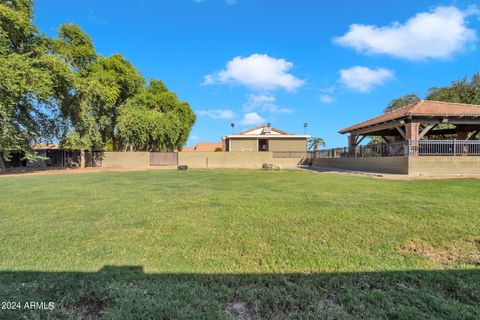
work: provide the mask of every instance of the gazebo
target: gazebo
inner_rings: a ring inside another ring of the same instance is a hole
[[[476,105],[426,100],[422,100],[338,131],[342,134],[349,134],[348,141],[348,151],[345,156],[357,156],[358,147],[365,137],[379,136],[388,147],[383,155],[454,155],[458,154],[467,155],[480,155],[480,141],[475,141],[480,132],[480,105]]]

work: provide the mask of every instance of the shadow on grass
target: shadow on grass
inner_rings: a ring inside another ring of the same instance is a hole
[[[18,175],[25,174],[37,173],[48,172],[62,172],[70,170],[72,170],[72,168],[62,167],[11,167],[13,168],[8,168],[4,170],[0,170],[0,176]]]
[[[107,266],[98,272],[91,273],[69,272],[40,272],[0,271],[0,302],[20,302],[21,310],[0,310],[0,319],[176,319],[180,318],[221,319],[323,318],[338,319],[362,318],[373,319],[417,319],[421,318],[442,319],[480,319],[480,270],[408,271],[388,272],[289,274],[145,274],[142,267],[113,267]],[[55,302],[55,309],[49,310],[28,309],[24,308],[25,302]]]

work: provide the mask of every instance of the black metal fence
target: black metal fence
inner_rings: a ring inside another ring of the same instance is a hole
[[[388,143],[379,143],[357,146],[352,150],[346,147],[320,150],[311,154],[311,158],[331,158],[354,157],[378,157],[401,156],[480,156],[480,140],[407,140],[407,141]]]
[[[275,158],[304,158],[308,156],[308,153],[305,151],[272,151],[272,157]]]

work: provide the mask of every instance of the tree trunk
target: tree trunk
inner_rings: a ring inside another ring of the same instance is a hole
[[[80,168],[85,168],[85,151],[86,150],[82,149],[80,151]]]
[[[0,171],[4,171],[6,169],[5,166],[2,154],[0,151]]]

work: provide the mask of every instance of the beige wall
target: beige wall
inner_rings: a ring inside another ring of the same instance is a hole
[[[230,151],[242,151],[246,150],[257,151],[257,141],[256,137],[251,139],[230,139]]]
[[[417,156],[409,157],[383,157],[361,158],[335,158],[315,159],[314,165],[327,168],[369,172],[399,174],[407,174],[411,176],[454,175],[480,175],[480,157],[476,156]]]
[[[145,167],[149,167],[149,152],[104,152],[102,162],[102,167]]]
[[[266,137],[269,141],[269,151],[298,151],[305,152],[307,148],[306,139],[277,139],[270,137]],[[257,138],[250,139],[230,139],[231,141],[230,147],[231,147],[230,151],[242,151],[246,150],[257,151]]]
[[[426,175],[480,175],[480,157],[476,156],[455,156],[457,157],[449,156],[415,156],[413,157],[409,157],[409,174],[413,176]]]
[[[408,174],[408,157],[374,157],[370,158],[323,158],[315,160],[314,165],[322,167],[347,170],[371,172],[399,174]]]
[[[178,165],[187,165],[192,168],[261,168],[263,163],[271,163],[282,168],[294,168],[301,162],[301,158],[273,158],[272,152],[178,152]],[[119,167],[132,167],[141,168],[150,167],[149,152],[104,152],[102,163],[102,167],[110,168]]]
[[[179,165],[187,165],[191,168],[261,168],[263,163],[271,163],[279,166],[282,168],[293,168],[299,163],[301,159],[274,159],[271,152],[197,152],[193,153],[189,152],[180,152],[178,155],[178,161]]]
[[[278,139],[270,138],[269,141],[269,151],[298,151],[305,152],[307,149],[306,139]]]

